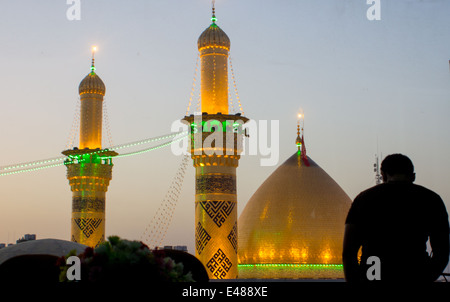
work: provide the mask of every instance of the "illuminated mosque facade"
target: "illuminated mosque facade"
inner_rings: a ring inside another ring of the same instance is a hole
[[[342,248],[345,220],[351,201],[345,192],[319,165],[306,155],[303,131],[298,124],[296,143],[298,150],[279,167],[273,173],[258,189],[247,204],[238,220],[237,208],[236,170],[242,149],[242,140],[245,135],[242,131],[242,126],[248,119],[238,114],[230,115],[228,105],[228,88],[227,59],[230,48],[230,40],[223,30],[217,25],[213,7],[212,23],[200,36],[198,41],[201,63],[201,115],[186,116],[183,120],[190,125],[191,133],[191,155],[195,169],[195,255],[204,265],[212,279],[309,278],[343,278],[342,256]],[[205,146],[206,141],[215,133],[219,133],[212,146]],[[227,143],[227,134],[231,134],[232,144]]]
[[[335,181],[307,155],[303,134],[298,126],[296,143],[298,150],[271,174],[249,200],[238,221],[236,174],[244,139],[243,125],[249,120],[239,113],[233,114],[229,113],[228,66],[228,55],[230,48],[230,39],[217,24],[213,5],[212,23],[200,36],[197,43],[201,65],[201,114],[192,114],[181,119],[190,127],[190,151],[195,171],[195,255],[202,263],[211,279],[262,278],[343,278],[341,254],[345,218],[351,203],[350,199]],[[104,83],[96,73],[92,57],[91,72],[80,82],[79,91],[81,105],[79,147],[63,151],[66,158],[67,176],[72,194],[71,240],[94,248],[105,240],[105,214],[106,194],[112,175],[113,159],[118,153],[102,148],[102,116],[103,100],[106,90]]]

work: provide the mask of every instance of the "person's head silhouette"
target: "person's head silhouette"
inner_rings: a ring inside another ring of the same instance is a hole
[[[384,182],[392,182],[396,181],[411,182],[411,183],[415,181],[415,177],[414,168],[412,161],[406,156],[401,154],[391,154],[384,159],[381,164],[381,172]]]

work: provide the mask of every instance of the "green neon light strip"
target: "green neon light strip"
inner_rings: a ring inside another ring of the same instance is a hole
[[[109,149],[102,149],[100,150],[88,153],[86,153],[75,155],[69,155],[68,158],[75,159],[79,159],[80,161],[81,162],[85,160],[83,159],[80,160],[80,158],[83,158],[83,156],[87,156],[95,154],[100,154],[109,151]]]
[[[11,170],[28,167],[31,166],[35,166],[50,163],[55,162],[62,161],[66,159],[66,157],[57,157],[53,158],[42,160],[31,162],[22,163],[13,165],[0,167],[0,171],[3,170]]]
[[[66,159],[66,157],[62,157],[60,158],[56,158],[38,161],[20,164],[7,166],[2,169],[7,170],[17,169],[19,170],[1,173],[0,172],[0,176],[5,176],[17,174],[27,172],[31,172],[48,168],[56,167],[65,165],[65,163],[59,163],[42,166],[38,167],[22,169],[25,167],[30,166],[36,166],[44,163],[53,162]],[[171,134],[132,143],[120,145],[117,147],[121,148],[125,148],[142,144],[164,139],[174,137],[181,134],[185,134],[180,137],[163,144],[149,148],[133,152],[121,154],[114,158],[136,155],[144,153],[158,149],[167,146],[184,138],[188,135],[188,132],[179,132],[177,133]],[[99,154],[108,151],[108,149],[104,149],[85,154],[83,155]],[[102,157],[105,158],[110,158],[108,157]]]
[[[38,167],[25,169],[8,172],[0,173],[0,176],[4,176],[16,174],[27,172],[30,172],[44,169],[49,168],[60,166],[62,166],[65,164],[63,163],[57,163],[59,164],[55,164]]]
[[[238,267],[248,268],[261,267],[294,267],[303,268],[301,267],[307,268],[320,267],[325,268],[329,267],[330,268],[343,268],[343,264],[238,264]]]
[[[109,149],[104,149],[96,151],[90,153],[86,153],[86,155],[97,154],[111,150],[117,150],[135,146],[150,143],[156,141],[174,137],[181,134],[188,133],[186,132],[178,132],[167,135],[164,135],[157,137],[125,144],[114,146]],[[56,157],[52,158],[41,160],[16,164],[5,166],[0,167],[0,171],[17,170],[15,169],[23,170],[23,168],[43,165],[44,164],[53,163],[63,161],[68,157]],[[0,176],[14,174],[14,173],[7,174],[3,172]],[[32,171],[32,169],[25,169],[28,171]],[[48,166],[51,167],[51,165]]]
[[[149,148],[133,152],[128,153],[120,154],[114,157],[115,158],[123,157],[141,154],[144,153],[165,147],[175,142],[179,141],[187,136],[189,134],[186,134],[182,136],[169,142],[165,143]]]
[[[171,138],[181,134],[186,134],[189,132],[176,132],[178,133],[173,133],[168,135],[164,135],[157,137],[144,140],[140,141],[133,142],[125,144],[123,144],[111,147],[110,150],[117,150],[121,149],[135,146],[145,144],[156,141]]]

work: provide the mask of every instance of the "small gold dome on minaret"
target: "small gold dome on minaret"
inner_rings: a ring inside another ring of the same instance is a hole
[[[96,73],[91,72],[82,80],[79,86],[79,94],[91,93],[100,94],[103,96],[105,95],[106,89],[105,85],[98,75],[94,74]]]
[[[198,48],[199,50],[205,47],[221,47],[230,50],[230,39],[222,29],[215,23],[217,19],[215,16],[215,10],[213,6],[212,18],[211,19],[212,23],[206,30],[205,29],[198,39]]]
[[[95,72],[96,69],[94,63],[94,53],[96,49],[95,47],[93,48],[92,59],[91,72],[80,82],[79,89],[79,94],[81,95],[86,93],[90,93],[99,94],[103,96],[105,95],[106,89],[105,85],[101,79]]]

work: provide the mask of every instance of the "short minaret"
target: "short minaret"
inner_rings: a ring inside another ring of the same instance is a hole
[[[213,5],[212,23],[200,36],[198,40],[198,48],[201,60],[201,100],[202,114],[186,116],[183,120],[190,125],[191,133],[191,155],[195,169],[195,231],[196,257],[203,263],[211,279],[234,279],[238,277],[237,260],[237,204],[236,171],[242,150],[242,143],[244,134],[242,125],[249,120],[239,114],[229,115],[228,104],[228,52],[230,48],[230,39],[216,23],[215,11]]]
[[[304,140],[304,133],[303,135],[304,130],[302,122],[305,115],[299,114],[298,113],[297,134],[296,140],[297,150],[297,158],[298,164],[299,166],[303,164],[307,166],[309,166],[309,162],[307,157],[306,154],[306,148]]]
[[[81,104],[79,149],[75,148],[61,152],[68,157],[65,163],[67,167],[67,177],[71,186],[72,196],[71,240],[94,248],[105,240],[105,197],[112,174],[112,158],[118,153],[101,148],[102,138],[102,125],[103,99],[106,90],[103,82],[95,72],[94,59],[94,47],[92,59],[91,71],[81,82],[79,86],[79,92]]]

